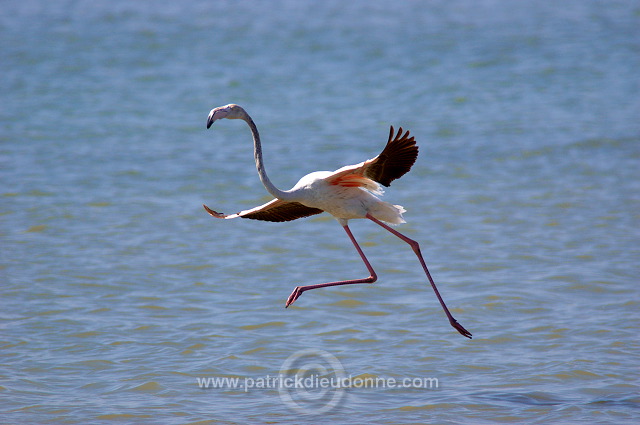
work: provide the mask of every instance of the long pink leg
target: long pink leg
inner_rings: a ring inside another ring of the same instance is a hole
[[[288,298],[286,302],[285,308],[292,304],[294,302],[301,296],[303,292],[314,289],[334,286],[354,284],[371,283],[375,282],[378,279],[376,274],[347,225],[342,226],[351,240],[366,266],[370,274],[369,277],[362,279],[348,280],[332,282],[296,287]]]
[[[459,333],[468,338],[472,339],[472,334],[456,321],[450,312],[442,298],[432,278],[421,253],[419,245],[417,241],[411,239],[392,228],[369,214],[365,216],[384,228],[410,245],[412,249],[417,256],[436,295],[444,311],[448,318],[450,323]]]

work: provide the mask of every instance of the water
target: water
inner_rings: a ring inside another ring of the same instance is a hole
[[[638,285],[640,117],[640,9],[635,2],[566,1],[518,2],[262,2],[50,2],[5,0],[0,15],[1,71],[1,320],[0,418],[2,423],[364,423],[636,423],[638,419]],[[285,311],[284,302],[295,285],[366,276],[366,271],[340,227],[326,215],[284,224],[212,220],[201,208],[202,202],[228,213],[268,200],[253,167],[249,131],[242,122],[222,121],[205,131],[205,117],[212,107],[232,102],[245,106],[262,131],[268,170],[276,184],[287,189],[308,171],[333,169],[372,157],[382,149],[390,124],[412,130],[422,151],[413,171],[387,189],[386,200],[405,206],[408,223],[397,228],[421,242],[426,261],[454,315],[475,337],[468,341],[449,327],[409,247],[372,223],[353,221],[352,228],[379,275],[377,284],[311,291]],[[306,378],[351,378],[351,388],[279,389],[275,383],[306,367]],[[199,388],[206,378],[238,379],[239,387]],[[366,379],[378,379],[377,388],[363,388]]]

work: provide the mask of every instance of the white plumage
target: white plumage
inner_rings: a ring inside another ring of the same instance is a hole
[[[409,132],[404,133],[401,127],[396,134],[391,126],[388,142],[382,152],[376,157],[355,165],[346,166],[332,172],[326,171],[313,172],[302,177],[290,190],[284,191],[277,188],[270,180],[266,172],[262,157],[261,141],[256,125],[243,108],[234,104],[230,104],[210,110],[207,122],[207,129],[218,119],[243,119],[249,126],[253,136],[256,167],[262,183],[274,199],[260,206],[233,214],[223,214],[215,211],[204,205],[207,212],[214,217],[223,219],[242,218],[277,222],[293,220],[325,212],[334,216],[345,230],[365,264],[370,274],[368,278],[332,282],[296,287],[285,303],[287,307],[297,300],[305,291],[324,287],[375,282],[378,277],[348,227],[348,220],[366,218],[378,224],[409,244],[417,256],[452,326],[464,336],[471,338],[471,334],[454,319],[441,297],[423,259],[418,243],[385,224],[400,224],[405,222],[402,215],[405,211],[404,207],[383,201],[379,198],[383,193],[382,186],[389,186],[391,182],[407,173],[415,162],[418,155],[418,148],[413,137],[409,137]]]

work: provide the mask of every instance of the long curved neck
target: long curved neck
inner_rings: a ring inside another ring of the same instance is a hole
[[[255,124],[249,115],[245,113],[242,119],[247,123],[251,130],[254,144],[254,157],[258,173],[261,181],[268,192],[275,197],[282,200],[293,200],[293,195],[288,191],[283,191],[276,187],[270,180],[265,169],[263,160],[261,143],[259,133]]]

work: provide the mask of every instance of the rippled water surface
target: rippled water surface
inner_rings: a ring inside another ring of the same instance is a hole
[[[56,2],[8,0],[1,7],[0,237],[1,309],[0,423],[113,423],[380,423],[638,423],[640,404],[638,375],[640,199],[640,7],[634,1],[571,1],[298,2],[166,1]],[[388,189],[384,199],[405,206],[407,223],[396,228],[420,242],[428,265],[455,317],[475,336],[469,341],[450,327],[409,247],[371,222],[353,221],[351,227],[379,275],[378,283],[309,291],[286,311],[283,303],[296,285],[365,277],[366,270],[343,231],[330,216],[322,215],[283,224],[243,220],[215,221],[202,210],[201,203],[229,213],[268,201],[254,168],[249,130],[243,122],[222,120],[207,131],[204,123],[210,108],[232,102],[244,105],[262,131],[267,167],[275,183],[286,189],[311,170],[331,170],[375,156],[385,143],[389,125],[402,126],[414,134],[422,152],[412,171]],[[292,389],[284,384],[297,372],[309,382]],[[322,385],[321,379],[345,379],[342,387]]]

